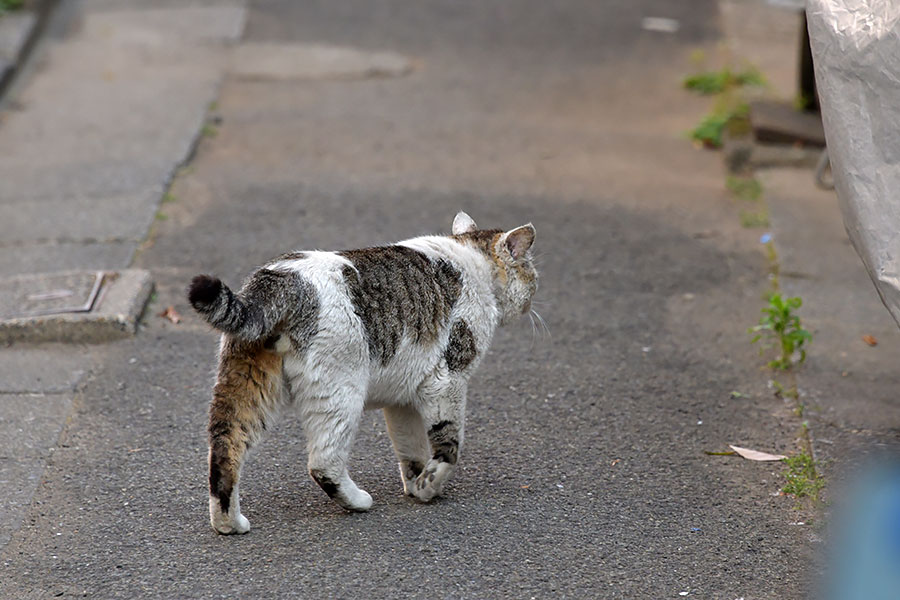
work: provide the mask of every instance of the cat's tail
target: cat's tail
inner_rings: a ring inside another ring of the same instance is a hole
[[[294,296],[304,288],[297,286],[291,274],[264,269],[257,272],[238,294],[234,292],[218,278],[200,274],[193,278],[188,289],[188,298],[192,306],[214,328],[244,340],[253,341],[269,336],[273,331],[298,305]]]

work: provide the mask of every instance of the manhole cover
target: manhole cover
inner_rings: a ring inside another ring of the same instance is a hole
[[[0,319],[10,319],[68,313],[90,312],[100,291],[105,275],[103,271],[89,272],[66,273],[47,275],[32,275],[0,280]]]

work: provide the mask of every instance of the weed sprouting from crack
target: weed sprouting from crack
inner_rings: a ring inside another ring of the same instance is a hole
[[[774,291],[768,295],[768,304],[761,311],[763,315],[760,319],[759,324],[748,329],[748,333],[755,334],[750,343],[757,343],[765,337],[768,341],[768,347],[777,346],[780,353],[778,357],[767,363],[768,367],[778,370],[789,370],[796,364],[802,364],[806,358],[806,351],[804,347],[812,338],[811,333],[802,327],[801,321],[796,312],[802,305],[801,297],[785,298],[778,292]],[[796,354],[798,356],[797,363],[793,362]]]
[[[813,457],[806,451],[782,460],[786,467],[784,474],[786,482],[781,491],[785,494],[790,494],[798,498],[809,498],[816,504],[819,499],[819,495],[825,485],[825,480],[818,472]]]
[[[733,135],[744,133],[749,129],[749,105],[743,102],[733,102],[726,97],[719,101],[710,113],[706,115],[696,127],[688,133],[691,139],[707,147],[714,148],[720,148],[723,143],[726,130]]]
[[[757,68],[749,67],[742,71],[736,72],[727,67],[717,71],[707,71],[686,77],[683,81],[684,88],[702,95],[712,95],[722,93],[730,89],[747,85],[761,87],[767,85],[765,78]]]
[[[742,177],[731,175],[726,177],[726,187],[734,196],[740,200],[751,202],[756,202],[762,197],[763,189],[762,185],[759,180],[754,177]]]
[[[766,82],[759,70],[751,66],[741,71],[734,71],[727,67],[720,70],[703,72],[686,77],[683,82],[683,87],[698,94],[718,97],[713,108],[689,134],[690,138],[706,147],[717,148],[722,146],[725,132],[737,136],[749,132],[749,107],[740,91],[747,86],[765,86]]]

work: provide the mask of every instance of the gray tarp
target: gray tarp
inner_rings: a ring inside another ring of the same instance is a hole
[[[900,0],[807,0],[807,18],[826,139],[837,191],[846,229],[882,299],[896,321],[900,324]]]

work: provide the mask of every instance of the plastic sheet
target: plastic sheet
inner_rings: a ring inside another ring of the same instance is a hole
[[[885,0],[807,0],[807,18],[826,139],[837,193],[849,237],[864,263],[884,303],[900,325],[900,2]]]

